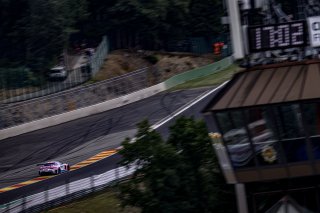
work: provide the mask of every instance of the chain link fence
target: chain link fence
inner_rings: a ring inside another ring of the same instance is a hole
[[[223,69],[230,65],[232,62],[232,57],[228,57],[215,63],[179,74],[166,80],[166,72],[161,71],[155,66],[144,68],[118,77],[92,84],[82,85],[78,87],[30,100],[0,105],[0,130],[48,117],[68,112],[118,98],[133,92],[141,90],[157,84],[161,82],[165,82],[166,87],[169,88],[180,83],[213,73]]]
[[[169,42],[168,44],[167,51],[172,52],[188,52],[196,54],[201,54],[214,53],[213,47],[214,43],[218,42],[222,42],[224,43],[224,47],[221,52],[222,57],[225,57],[231,54],[230,43],[230,39],[228,39],[228,35],[223,35],[225,36],[215,37],[206,38],[204,37],[194,37],[188,38],[181,40],[174,40]]]
[[[110,50],[109,39],[108,41],[107,36],[104,36],[101,43],[99,45],[96,50],[94,55],[92,57],[90,62],[91,68],[91,72],[93,77],[98,71],[99,71],[104,62],[104,61],[108,54]]]
[[[104,36],[102,40],[94,52],[94,54],[90,51],[93,48],[88,48],[81,51],[80,55],[67,56],[67,53],[64,58],[64,63],[66,63],[67,74],[66,78],[55,79],[51,79],[45,74],[46,72],[35,74],[27,68],[23,67],[8,69],[0,69],[0,105],[5,104],[28,100],[39,97],[45,96],[66,90],[83,84],[92,78],[100,69],[103,64],[105,59],[109,53],[110,49],[110,43],[108,37]],[[213,53],[212,45],[218,41],[223,41],[225,44],[220,57],[224,57],[231,54],[230,42],[227,35],[216,38],[205,38],[201,37],[197,38],[190,38],[182,40],[175,40],[168,44],[168,50],[178,52],[189,52],[198,54],[209,53]]]
[[[89,106],[110,100],[151,86],[159,82],[162,78],[157,75],[156,69],[152,67],[148,67],[117,77],[96,83],[95,84],[85,85],[65,91],[39,98],[15,103],[8,104],[0,106],[0,130],[9,127],[59,114]]]
[[[0,104],[4,104],[17,102],[31,99],[44,96],[55,93],[78,86],[90,80],[93,75],[95,75],[102,65],[109,52],[109,43],[107,38],[105,35],[92,56],[82,53],[76,56],[69,56],[64,58],[73,58],[73,60],[65,59],[65,63],[69,63],[69,61],[73,61],[74,66],[70,67],[70,65],[64,67],[66,74],[64,77],[56,78],[50,78],[50,70],[41,74],[36,75],[28,69],[23,67],[11,69],[0,69]]]
[[[79,85],[91,79],[90,71],[90,67],[86,65],[82,66],[68,71],[68,75],[66,79],[62,81],[54,81],[42,82],[39,86],[35,87],[20,87],[22,88],[15,87],[7,88],[2,90],[2,101],[1,99],[2,104],[17,102],[31,99],[44,96],[62,91]]]

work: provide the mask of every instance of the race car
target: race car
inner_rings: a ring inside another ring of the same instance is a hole
[[[57,161],[50,161],[45,163],[37,164],[39,167],[39,175],[52,174],[56,174],[54,175],[60,174],[66,172],[67,172],[71,169],[70,168],[69,164],[65,163],[61,163]]]

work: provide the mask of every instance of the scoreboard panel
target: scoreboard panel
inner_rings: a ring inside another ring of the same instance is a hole
[[[270,50],[281,49],[304,46],[306,45],[306,38],[307,38],[305,26],[305,21],[295,21],[297,22],[292,22],[276,24],[267,25],[259,26],[254,26],[248,27],[249,48],[250,52],[257,52]]]

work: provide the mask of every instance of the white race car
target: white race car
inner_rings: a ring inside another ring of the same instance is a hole
[[[71,169],[70,168],[69,164],[63,163],[61,163],[57,161],[50,161],[45,163],[37,164],[39,167],[39,175],[52,174],[56,174],[54,175],[60,174],[66,172],[67,172]]]

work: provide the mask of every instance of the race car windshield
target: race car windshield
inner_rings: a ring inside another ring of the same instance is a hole
[[[54,166],[56,164],[54,163],[48,163],[44,164],[44,166]]]
[[[50,73],[61,73],[63,71],[61,70],[51,70]]]

